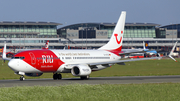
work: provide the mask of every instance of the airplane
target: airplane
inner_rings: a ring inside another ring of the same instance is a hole
[[[143,51],[145,51],[143,52],[151,55],[156,54],[157,54],[157,51],[153,50],[149,50],[148,47],[148,42],[144,42],[143,40],[143,50],[142,48],[136,49],[122,49],[122,51],[128,52],[126,51],[131,52],[132,52],[141,51],[139,52]]]
[[[130,54],[132,52],[122,52],[122,47],[124,28],[125,23],[126,13],[125,11],[122,11],[111,37],[108,43],[96,50],[87,50],[77,49],[71,50],[73,49],[65,50],[53,50],[47,49],[31,50],[23,51],[14,55],[11,59],[6,57],[5,52],[6,54],[6,44],[4,44],[3,59],[4,60],[9,60],[8,65],[15,73],[15,74],[20,75],[20,81],[26,80],[25,79],[24,75],[29,76],[37,77],[40,76],[44,73],[51,72],[53,73],[53,78],[54,80],[58,80],[62,79],[62,77],[61,73],[70,73],[74,76],[77,76],[84,80],[85,79],[89,79],[89,75],[90,75],[92,71],[96,71],[104,69],[113,65],[117,63],[117,64],[122,65],[126,62],[144,60],[154,59],[158,59],[162,57],[143,58],[137,59],[121,60],[122,56],[126,54]]]
[[[126,56],[123,57],[126,58],[140,58],[149,57],[150,54],[150,56],[153,55],[160,56],[159,52],[158,54],[156,50],[149,50],[148,47],[148,42],[146,41],[145,43],[143,40],[143,48],[135,49],[122,49],[123,52],[131,52],[131,54],[129,54]],[[138,52],[139,50],[139,54]]]
[[[143,40],[143,47],[144,51],[148,51],[146,53],[150,55],[158,55],[159,56],[156,50],[149,50],[148,47],[149,44],[148,41],[144,42]]]

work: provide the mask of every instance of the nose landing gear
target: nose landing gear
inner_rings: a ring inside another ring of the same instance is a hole
[[[26,77],[22,76],[20,77],[20,81],[26,80],[25,79],[25,78]]]
[[[25,73],[23,72],[15,72],[15,74],[20,75],[20,81],[21,81],[25,80],[25,76],[24,78]]]

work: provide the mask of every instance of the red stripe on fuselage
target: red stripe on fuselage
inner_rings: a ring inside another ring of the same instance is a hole
[[[59,67],[63,64],[65,63],[63,62],[50,50],[43,49],[45,50],[36,50],[24,51],[16,54],[15,57],[25,57],[25,59],[23,59],[24,61],[33,67],[43,72],[56,72]]]

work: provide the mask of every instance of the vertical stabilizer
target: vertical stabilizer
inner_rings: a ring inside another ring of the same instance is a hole
[[[146,42],[142,41],[144,42],[144,49],[148,49],[149,43],[149,41],[144,41]]]
[[[125,23],[126,13],[125,11],[122,11],[118,21],[113,32],[111,37],[108,43],[98,49],[101,50],[110,50],[121,51],[122,47],[123,38],[124,28]]]

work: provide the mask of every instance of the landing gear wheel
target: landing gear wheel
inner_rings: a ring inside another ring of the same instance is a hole
[[[62,79],[62,75],[61,74],[57,74],[57,78],[58,80]]]
[[[20,78],[20,82],[21,81],[25,80],[24,76],[21,76]]]
[[[56,72],[53,76],[53,79],[56,80],[57,80],[57,74]]]
[[[53,79],[55,80],[59,79],[58,80],[62,79],[62,75],[60,74],[55,73],[53,76]]]
[[[86,76],[82,76],[80,77],[82,81],[83,80],[88,80],[90,76],[88,75]]]

